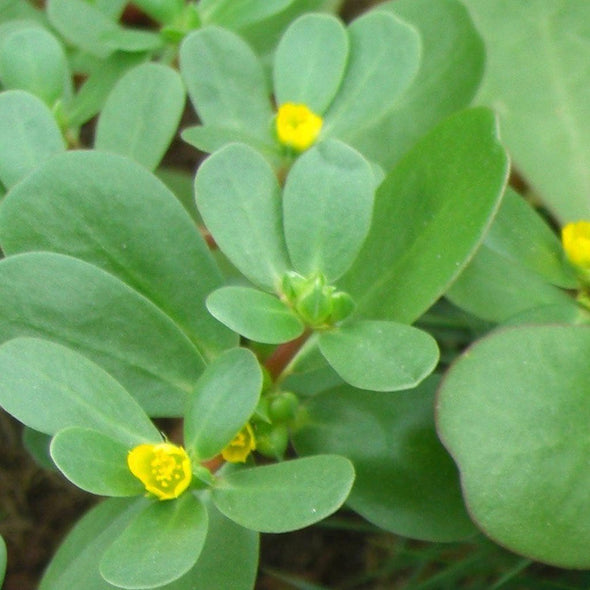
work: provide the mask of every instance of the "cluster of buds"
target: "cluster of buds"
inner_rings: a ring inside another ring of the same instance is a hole
[[[350,295],[328,284],[325,277],[320,273],[315,273],[307,278],[295,272],[290,271],[283,276],[282,287],[282,293],[285,300],[297,314],[304,324],[315,330],[327,329],[346,319],[353,312],[355,305]]]
[[[281,391],[263,397],[259,405],[255,422],[255,427],[257,446],[257,451],[267,457],[278,460],[283,459],[289,443],[289,428],[296,420],[300,407],[299,399],[293,392]]]

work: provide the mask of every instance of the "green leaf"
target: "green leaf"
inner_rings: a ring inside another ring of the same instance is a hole
[[[96,8],[97,8],[104,14],[110,18],[114,20],[120,19],[124,11],[125,7],[127,3],[126,0],[92,0],[92,2]],[[134,4],[139,5],[139,1],[135,0]]]
[[[163,38],[157,33],[146,31],[117,27],[113,29],[106,30],[101,34],[100,39],[104,45],[112,50],[117,51],[135,52],[154,51],[162,48],[163,44]]]
[[[99,573],[98,564],[102,555],[112,542],[137,515],[140,511],[144,510],[149,501],[141,496],[137,498],[111,498],[97,505],[78,521],[59,548],[49,565],[42,579],[39,590],[63,590],[67,588],[84,588],[84,590],[110,590],[115,588],[106,582]]]
[[[64,428],[75,426],[92,428],[126,445],[133,445],[148,441],[159,440],[159,433],[137,403],[108,373],[81,355],[60,345],[33,338],[16,338],[0,346],[0,365],[3,376],[0,386],[0,403],[5,410],[27,426],[51,435]]]
[[[304,326],[294,312],[275,296],[247,287],[229,286],[214,291],[207,299],[207,307],[212,315],[224,324],[239,334],[251,340],[263,343],[278,344],[292,340],[302,334]]]
[[[565,259],[561,243],[554,231],[534,209],[519,195],[508,186],[501,205],[482,246],[490,249],[502,256],[534,272],[551,284],[568,289],[576,288],[577,284],[576,276]]]
[[[221,514],[211,502],[209,494],[203,494],[209,518],[209,524],[205,544],[197,562],[189,572],[171,584],[164,586],[161,590],[211,590],[215,589],[252,590],[255,583],[258,565],[259,543],[259,535],[234,523]]]
[[[238,3],[228,0],[206,0],[207,2],[219,5],[225,4],[233,10],[243,6],[243,13],[247,21],[242,24],[228,24],[229,28],[236,30],[241,37],[245,39],[257,54],[261,56],[266,65],[270,66],[272,59],[272,55],[282,34],[297,17],[308,12],[328,12],[337,13],[343,0],[291,0],[285,5],[286,0],[267,0],[262,3],[257,0],[243,0]],[[222,26],[227,26],[222,22],[218,22]],[[202,0],[198,6],[202,6]],[[253,17],[257,17],[255,23]]]
[[[76,127],[86,122],[96,115],[102,108],[109,93],[120,77],[131,68],[146,60],[146,55],[141,53],[134,54],[118,52],[104,59],[98,60],[88,77],[74,97],[64,105],[64,116],[69,126]]]
[[[260,467],[236,471],[218,479],[213,490],[213,500],[218,509],[230,519],[247,528],[263,532],[285,532],[305,527],[321,520],[336,511],[346,499],[351,489],[354,478],[354,470],[351,463],[343,457],[335,455],[319,455]]]
[[[64,154],[47,163],[13,190],[0,206],[0,231],[2,247],[7,255],[34,250],[47,250],[70,255],[91,263],[116,276],[147,298],[177,324],[206,357],[213,357],[221,351],[236,344],[237,338],[209,315],[205,306],[205,297],[222,283],[221,275],[206,245],[188,215],[171,192],[142,167],[125,158],[93,151],[77,151]]]
[[[270,137],[265,140],[255,136],[255,130],[251,132],[233,127],[208,125],[204,126],[197,125],[184,129],[181,134],[183,140],[200,150],[207,153],[212,153],[220,149],[230,143],[244,143],[254,148],[265,156],[269,162],[278,167],[280,164],[280,156],[276,149],[276,145],[272,143]]]
[[[502,323],[507,326],[525,324],[557,324],[586,325],[590,324],[590,313],[587,309],[576,303],[572,297],[566,304],[552,304],[536,307],[516,315],[512,316],[507,320]]]
[[[117,50],[132,52],[152,51],[161,48],[162,40],[158,34],[140,30],[125,29],[117,24],[117,22],[97,6],[83,0],[48,0],[47,7],[47,14],[52,25],[70,44],[94,56],[103,59],[108,57]]]
[[[258,137],[268,138],[272,114],[267,85],[262,66],[257,57],[247,43],[232,32],[216,27],[206,27],[188,35],[180,46],[180,69],[191,100],[203,124],[236,128]]]
[[[294,443],[298,451],[305,454],[324,452],[340,454],[350,459],[355,467],[356,477],[347,505],[374,524],[402,536],[438,542],[447,542],[461,539],[473,533],[474,528],[465,510],[461,494],[457,469],[439,441],[434,428],[433,411],[435,379],[428,379],[414,390],[397,394],[376,393],[364,395],[347,385],[336,387],[309,400],[305,407],[306,419],[294,435]]]
[[[587,419],[590,409],[587,385],[590,379],[590,328],[586,326],[563,326],[554,325],[513,328],[495,332],[472,347],[453,365],[442,385],[437,404],[438,429],[443,441],[459,466],[465,499],[471,516],[487,535],[510,550],[559,567],[582,569],[590,567],[590,476],[586,467],[590,450]]]
[[[283,10],[290,5],[295,3],[294,0],[266,0],[262,3],[257,0],[241,0],[239,3],[232,0],[201,0],[198,6],[200,15],[204,23],[209,24],[217,24],[231,29],[243,27],[257,22],[266,19]]]
[[[420,69],[408,89],[395,102],[387,113],[366,127],[363,133],[355,135],[351,144],[368,158],[379,163],[387,170],[391,170],[393,166],[413,144],[444,118],[454,112],[469,106],[479,86],[483,75],[485,56],[485,49],[465,7],[457,0],[397,0],[380,4],[377,10],[389,10],[417,29],[422,42]]]
[[[496,109],[501,121],[502,137],[514,160],[515,167],[561,223],[590,217],[590,173],[590,108],[587,95],[587,64],[590,57],[589,34],[587,24],[590,17],[590,5],[585,2],[564,2],[560,0],[533,0],[524,4],[503,0],[492,2],[484,0],[465,0],[466,4],[485,42],[487,50],[486,73],[478,101]]]
[[[246,277],[257,285],[273,292],[279,284],[284,273],[290,266],[282,229],[281,197],[279,184],[273,170],[263,157],[250,147],[242,144],[230,144],[211,156],[199,167],[195,181],[197,207],[206,225],[221,250]]]
[[[352,321],[338,328],[320,334],[319,343],[320,350],[330,364],[345,381],[358,388],[376,391],[396,391],[414,387],[433,371],[438,361],[439,353],[436,341],[427,333],[411,326],[394,322],[376,321]]]
[[[562,306],[571,308],[572,312],[578,307],[576,302],[567,292],[552,285],[532,271],[506,258],[489,248],[484,243],[473,259],[447,292],[446,296],[457,306],[485,320],[496,322],[505,322],[510,319],[546,306]]]
[[[128,588],[156,588],[173,581],[187,572],[197,560],[205,541],[208,523],[207,512],[202,503],[192,494],[186,493],[179,498],[171,501],[154,501],[132,521],[107,549],[100,560],[100,572],[107,582],[119,587]]]
[[[325,116],[323,134],[337,137],[348,143],[353,142],[355,138],[363,135],[367,127],[393,108],[396,100],[409,87],[419,68],[421,48],[419,35],[413,28],[389,13],[373,11],[355,20],[349,27],[350,51],[348,66],[341,85],[335,98]]]
[[[22,441],[24,447],[38,465],[47,470],[56,471],[56,467],[50,455],[49,450],[51,440],[51,436],[26,426],[23,428]]]
[[[93,494],[108,496],[130,496],[139,495],[146,490],[142,483],[132,475],[127,465],[127,456],[131,446],[95,430],[76,427],[62,429],[53,437],[50,449],[51,457],[61,472],[73,483],[78,487]],[[160,437],[152,439],[158,442]]]
[[[495,116],[486,109],[481,108],[464,111],[446,119],[412,149],[389,174],[377,190],[371,231],[353,266],[341,280],[339,286],[354,298],[362,315],[379,319],[390,319],[407,323],[413,322],[441,296],[466,264],[482,240],[499,205],[508,172],[507,157],[498,139]]]
[[[287,102],[304,104],[317,114],[322,114],[326,111],[336,94],[343,78],[348,58],[349,44],[346,30],[339,20],[329,15],[309,14],[297,19],[287,30],[282,37],[275,54],[273,72],[275,99],[279,105]]]
[[[190,397],[185,414],[184,428],[186,448],[201,460],[207,460],[218,454],[238,433],[254,412],[259,400],[262,387],[262,372],[255,356],[250,350],[243,348],[236,348],[223,353],[207,367],[197,382],[194,391]]]
[[[95,148],[128,156],[151,170],[156,168],[170,144],[176,132],[184,106],[184,88],[180,76],[169,67],[153,63],[141,65],[127,72],[117,83],[110,94],[103,108],[97,123],[95,142]]]
[[[507,189],[502,204],[482,245],[472,260],[448,291],[447,296],[453,303],[475,315],[487,320],[502,322],[513,316],[538,307],[558,305],[575,309],[577,305],[569,294],[553,285],[571,289],[576,287],[577,281],[563,254],[562,246],[555,234],[535,211],[514,191]]]
[[[168,23],[181,15],[184,4],[184,0],[134,0],[134,4],[153,19],[161,23]]]
[[[160,166],[154,173],[166,186],[180,202],[196,224],[202,223],[198,214],[194,197],[194,174],[188,170],[174,166],[166,167]]]
[[[19,0],[3,0],[0,6],[0,22],[6,22],[19,19],[28,19],[43,22],[43,15],[42,11],[35,8],[27,1]]]
[[[288,175],[284,191],[283,204],[285,238],[294,269],[306,276],[318,271],[325,275],[329,282],[336,280],[351,266],[370,228],[374,194],[374,177],[370,164],[357,152],[342,142],[331,140],[321,143],[305,152],[295,163]]]
[[[6,570],[7,558],[7,552],[6,545],[1,535],[0,538],[0,585],[3,583],[5,575]]]
[[[103,37],[110,31],[117,30],[118,24],[90,3],[83,0],[47,0],[47,15],[54,28],[72,45],[100,58],[107,58],[114,50],[104,42]]]
[[[26,92],[18,90],[13,90],[0,93],[0,181],[8,188],[14,185],[48,158],[63,151],[65,146],[61,133],[51,112],[41,100]]]
[[[71,94],[71,82],[69,68],[63,48],[54,36],[46,30],[36,26],[21,28],[3,37],[0,47],[0,79],[5,89],[18,89],[25,90],[42,99],[51,108],[57,100],[65,98]]]
[[[39,252],[12,256],[0,261],[0,342],[20,336],[36,336],[50,339],[76,349],[111,373],[140,403],[150,415],[171,416],[181,414],[187,395],[205,366],[203,359],[173,322],[146,299],[114,277],[98,268],[76,259],[56,254]]]

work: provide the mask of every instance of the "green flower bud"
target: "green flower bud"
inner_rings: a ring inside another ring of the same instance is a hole
[[[331,295],[332,313],[330,318],[330,322],[335,324],[345,319],[351,315],[356,306],[351,296],[341,290],[336,292]]]
[[[305,287],[307,280],[299,274],[293,271],[288,271],[283,277],[281,286],[284,296],[291,304],[295,304],[300,293]]]
[[[355,306],[351,297],[346,292],[336,291],[335,287],[328,284],[324,275],[318,272],[306,278],[295,272],[290,271],[284,275],[282,283],[282,291],[283,297],[299,316],[306,325],[314,329],[320,329],[327,328],[347,318],[352,312]]]
[[[332,312],[332,307],[331,296],[334,288],[326,286],[325,278],[321,275],[317,275],[309,281],[302,293],[300,293],[295,306],[295,309],[305,323],[313,327],[318,327],[326,323]]]
[[[269,458],[280,460],[284,457],[289,441],[289,436],[287,427],[283,424],[277,424],[271,425],[264,423],[256,423],[256,435],[257,452]]]
[[[291,392],[281,392],[280,394],[270,400],[269,411],[269,416],[272,421],[278,423],[287,423],[291,421],[295,418],[299,405],[299,401],[296,395]]]

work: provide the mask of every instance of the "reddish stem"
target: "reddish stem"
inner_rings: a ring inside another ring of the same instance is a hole
[[[310,336],[312,332],[310,330],[306,330],[301,336],[293,340],[280,345],[273,352],[267,359],[264,364],[268,371],[274,382],[278,378],[299,351]]]

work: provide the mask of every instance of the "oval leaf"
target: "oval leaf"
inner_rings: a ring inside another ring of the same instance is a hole
[[[207,227],[222,251],[243,274],[256,284],[271,291],[275,290],[286,270],[290,267],[282,230],[281,196],[278,182],[273,170],[263,157],[250,147],[242,144],[230,144],[211,156],[200,166],[195,180],[196,200],[199,211]]]
[[[121,76],[131,68],[145,61],[145,55],[140,53],[135,54],[118,52],[105,59],[98,60],[90,69],[88,77],[73,98],[64,105],[65,115],[70,127],[80,126],[99,113],[113,87]]]
[[[61,133],[50,110],[41,100],[26,92],[19,90],[10,90],[0,94],[0,180],[8,189],[15,184],[47,159],[54,155],[64,151],[65,147]]]
[[[273,113],[271,109],[267,84],[262,66],[256,55],[247,43],[236,34],[218,27],[208,26],[190,34],[183,42],[180,49],[180,69],[192,102],[203,124],[208,125],[234,127],[256,136],[270,137],[269,128]]]
[[[251,288],[228,286],[213,292],[207,299],[207,307],[213,316],[221,322],[239,334],[253,341],[264,343],[277,344],[289,341],[301,335],[304,329],[302,322],[284,303],[274,296]]]
[[[590,5],[586,2],[564,2],[560,0],[535,0],[525,5],[507,0],[466,0],[465,2],[486,44],[486,71],[478,101],[496,109],[501,120],[502,137],[519,171],[535,192],[561,223],[590,218],[590,140],[590,108],[587,89],[587,64],[590,57],[589,35],[587,25],[590,18]]]
[[[51,339],[74,348],[107,370],[140,402],[145,411],[153,415],[173,416],[182,413],[186,398],[204,367],[203,359],[196,349],[169,318],[142,296],[111,275],[94,266],[73,258],[53,253],[38,252],[12,256],[0,261],[0,342],[20,336],[35,336]]]
[[[376,11],[372,11],[352,22],[349,28],[350,46],[349,62],[340,88],[325,117],[325,133],[348,142],[363,134],[369,125],[394,107],[396,99],[406,90],[417,73],[420,61],[421,46],[418,32],[392,14]]]
[[[378,10],[389,10],[417,29],[422,43],[420,69],[407,90],[396,100],[388,112],[350,139],[352,146],[387,170],[391,170],[396,162],[423,136],[447,116],[470,105],[483,77],[486,53],[483,42],[464,5],[457,0],[440,0],[434,3],[430,0],[392,0],[379,5]]]
[[[100,572],[106,581],[118,587],[131,589],[136,588],[156,588],[173,581],[183,575],[195,564],[203,547],[207,533],[208,521],[206,508],[192,493],[185,493],[180,498],[170,501],[154,501],[130,523],[105,552],[100,561]]]
[[[304,104],[317,114],[323,114],[334,98],[342,80],[347,62],[349,47],[347,31],[339,20],[329,15],[311,14],[298,18],[283,35],[275,53],[273,74],[275,97],[279,105],[287,102]]]
[[[105,581],[100,574],[98,564],[103,553],[113,541],[138,514],[142,510],[148,505],[148,500],[142,497],[128,499],[112,498],[98,504],[78,521],[59,548],[49,565],[42,579],[39,590],[62,590],[66,588],[84,588],[84,590],[112,590],[112,586]]]
[[[185,442],[187,449],[201,460],[210,459],[220,452],[235,436],[249,419],[258,403],[262,386],[262,371],[254,354],[246,348],[237,348],[225,352],[210,364],[199,379],[189,400],[184,420]]]
[[[288,176],[284,191],[283,202],[285,237],[293,267],[306,277],[317,271],[322,272],[330,282],[341,276],[352,264],[369,230],[373,206],[374,188],[374,178],[371,166],[359,153],[339,141],[332,140],[323,142],[305,152],[295,163]]]
[[[330,364],[345,381],[358,388],[376,391],[395,391],[414,387],[434,370],[439,358],[439,352],[436,342],[429,334],[411,326],[392,322],[372,321],[355,321],[320,335],[319,344],[320,350]]]
[[[508,167],[507,157],[498,139],[495,116],[489,110],[480,108],[462,112],[447,119],[421,141],[403,158],[382,183],[377,192],[371,230],[360,253],[350,271],[342,279],[338,286],[351,294],[357,303],[359,312],[366,316],[412,323],[442,295],[479,246],[499,205],[507,177]]]
[[[234,28],[245,27],[267,19],[272,16],[285,10],[289,5],[294,4],[293,0],[267,0],[262,3],[257,0],[242,0],[237,3],[232,0],[201,0],[199,3],[199,13],[204,22],[209,23],[215,23],[230,29]]]
[[[498,212],[482,245],[468,265],[451,287],[446,295],[454,304],[483,319],[500,322],[543,306],[552,305],[569,306],[575,312],[577,305],[569,293],[552,285],[572,289],[576,287],[577,281],[564,256],[562,245],[552,229],[545,223],[537,212],[518,194],[508,187]]]
[[[130,448],[130,444],[125,444],[95,430],[74,427],[61,430],[53,437],[50,448],[51,457],[61,472],[73,483],[78,487],[93,494],[108,496],[134,496],[142,494],[145,490],[143,485],[130,471],[127,465],[127,458]],[[161,440],[158,436],[154,441]]]
[[[47,0],[47,15],[54,28],[71,44],[99,58],[105,58],[115,50],[104,43],[104,36],[118,28],[114,20],[105,15],[99,8],[83,0]]]
[[[355,467],[356,477],[347,505],[377,526],[403,536],[438,542],[459,540],[473,533],[474,528],[466,512],[462,499],[457,469],[439,441],[434,428],[433,409],[434,390],[437,379],[428,379],[415,390],[394,395],[376,392],[369,396],[359,395],[358,391],[346,385],[334,388],[310,399],[306,406],[306,418],[302,426],[295,432],[294,443],[298,451],[307,454],[322,452],[337,453],[350,459]]]
[[[208,528],[206,541],[198,560],[191,570],[181,578],[161,588],[164,590],[211,590],[218,589],[245,590],[252,590],[255,584],[258,567],[259,545],[259,534],[240,526],[225,517],[215,508],[207,492],[203,498],[208,514]]]
[[[163,184],[141,166],[121,156],[91,151],[67,152],[53,159],[25,180],[6,197],[0,208],[0,233],[3,250],[7,255],[39,249],[71,255],[91,263],[118,277],[153,302],[180,327],[206,357],[213,357],[221,351],[237,344],[237,338],[210,316],[205,306],[205,297],[222,283],[221,275],[207,247],[190,218],[174,196]]]
[[[61,429],[73,426],[90,427],[127,445],[131,445],[160,438],[157,430],[137,403],[112,377],[86,358],[60,345],[32,338],[18,338],[0,345],[0,365],[3,377],[0,383],[0,403],[4,409],[26,425],[48,434],[54,434]]]
[[[346,499],[351,489],[354,478],[354,470],[352,464],[343,457],[335,455],[319,455],[276,464],[237,471],[219,478],[213,490],[213,500],[218,509],[230,519],[247,528],[262,532],[285,532],[305,527],[321,520],[336,511]]]
[[[440,436],[459,466],[466,501],[470,514],[487,535],[511,550],[559,567],[587,569],[590,565],[590,474],[587,468],[589,451],[588,432],[590,365],[590,328],[586,326],[561,326],[554,325],[513,328],[495,332],[472,347],[453,365],[441,387],[437,405],[437,419]]]
[[[178,72],[168,67],[153,63],[138,66],[126,73],[117,83],[111,92],[100,114],[96,129],[95,148],[128,156],[151,170],[156,168],[170,144],[176,132],[184,106],[184,87]]]
[[[28,91],[44,101],[51,108],[58,99],[67,98],[71,92],[71,76],[65,54],[61,45],[53,35],[43,28],[33,26],[16,30],[4,37],[0,46],[0,78],[5,89],[19,89]]]

